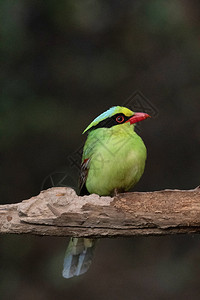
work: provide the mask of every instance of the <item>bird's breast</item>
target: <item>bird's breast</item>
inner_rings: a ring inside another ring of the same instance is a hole
[[[115,135],[109,136],[103,139],[99,139],[92,143],[88,149],[90,149],[90,158],[91,158],[86,186],[90,193],[95,193],[101,195],[111,195],[114,189],[127,191],[138,182],[143,173],[145,165],[146,155],[146,148],[142,140],[136,133],[133,133],[128,136],[119,136]]]

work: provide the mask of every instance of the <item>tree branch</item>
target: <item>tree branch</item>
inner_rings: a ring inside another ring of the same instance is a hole
[[[93,237],[128,236],[139,235],[156,235],[186,233],[200,233],[200,187],[193,190],[166,190],[151,192],[137,192],[120,194],[113,198],[109,197],[101,197],[94,194],[87,196],[79,197],[71,188],[61,187],[56,187],[41,192],[39,195],[15,204],[0,205],[0,233],[15,233],[20,234],[27,233],[41,235],[60,236]]]

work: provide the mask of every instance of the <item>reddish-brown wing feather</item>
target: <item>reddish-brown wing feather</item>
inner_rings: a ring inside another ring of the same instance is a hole
[[[86,185],[87,175],[88,177],[89,165],[90,159],[86,159],[82,162],[81,167],[79,181],[79,193],[81,196],[86,195],[90,194],[89,193],[87,189],[85,183]]]

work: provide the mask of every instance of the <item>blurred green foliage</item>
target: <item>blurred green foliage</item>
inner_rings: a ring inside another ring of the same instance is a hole
[[[158,111],[158,116],[142,126],[140,133],[148,148],[148,160],[145,174],[136,189],[145,191],[168,188],[177,188],[188,189],[199,185],[200,147],[199,113],[200,109],[200,87],[199,83],[200,47],[199,35],[200,19],[200,3],[194,0],[175,1],[99,0],[72,1],[1,0],[0,7],[0,94],[1,204],[17,202],[38,194],[49,174],[56,174],[58,178],[62,172],[68,174],[66,185],[77,180],[78,169],[71,165],[69,158],[79,150],[84,141],[81,133],[91,120],[112,105],[122,105],[134,91],[140,90]],[[67,281],[61,278],[62,261],[67,243],[66,239],[17,236],[2,236],[0,243],[1,266],[0,271],[0,294],[2,299],[125,299],[199,299],[199,280],[200,270],[199,237],[185,237],[139,238],[102,241],[97,248],[95,260],[91,269],[85,276]]]

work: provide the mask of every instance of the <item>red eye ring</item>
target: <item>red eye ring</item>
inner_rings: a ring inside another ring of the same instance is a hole
[[[124,116],[122,115],[120,115],[116,117],[116,121],[119,123],[123,123],[124,121]]]

